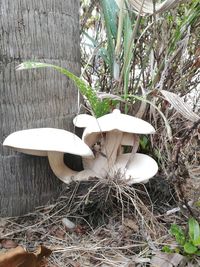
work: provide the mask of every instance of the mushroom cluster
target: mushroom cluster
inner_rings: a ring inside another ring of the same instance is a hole
[[[151,134],[156,131],[151,125],[144,120],[123,114],[119,110],[115,109],[111,114],[107,114],[97,119],[91,115],[81,114],[75,117],[73,121],[76,127],[85,128],[83,132],[82,140],[74,134],[64,130],[52,128],[43,128],[24,130],[13,133],[6,138],[3,144],[5,146],[11,147],[20,152],[37,156],[47,156],[52,170],[57,177],[65,183],[69,183],[74,180],[77,181],[87,180],[91,177],[96,177],[100,179],[113,176],[117,173],[121,173],[120,177],[128,184],[140,183],[147,181],[156,174],[158,170],[158,166],[154,159],[145,154],[136,153],[139,145],[139,138],[138,134]],[[64,153],[67,153],[82,156],[84,170],[79,172],[70,169],[64,162]],[[131,153],[126,153],[126,147],[131,147]]]

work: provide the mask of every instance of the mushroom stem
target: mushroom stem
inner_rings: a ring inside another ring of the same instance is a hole
[[[118,153],[117,151],[118,156],[124,153],[124,151],[123,146],[132,147],[132,152],[133,156],[137,151],[139,146],[139,136],[135,134],[125,133],[123,133],[122,141],[121,142],[121,146],[119,148]]]
[[[108,132],[107,131],[104,144],[102,147],[102,151],[106,156],[108,163],[108,168],[109,172],[112,170],[116,160],[117,156],[117,152],[120,146],[121,146],[121,142],[123,135],[124,134],[120,131],[116,130]]]
[[[107,132],[105,136],[102,136],[101,143],[101,151],[97,153],[97,155],[95,159],[83,159],[83,164],[85,169],[89,169],[96,173],[98,177],[105,178],[108,174],[111,175],[114,173],[115,169],[114,165],[117,157],[117,153],[121,144],[121,142],[123,134],[122,132],[117,130],[112,130],[114,131]]]
[[[48,151],[48,157],[49,163],[51,167],[52,170],[57,177],[62,181],[67,184],[69,184],[72,180],[72,178],[79,172],[71,170],[64,162],[63,157],[64,157],[64,153],[60,152],[52,152]]]
[[[132,149],[132,153],[131,151],[129,159],[126,164],[125,169],[127,169],[132,160],[136,153],[138,149],[139,145],[139,140],[140,140],[138,135],[135,135],[134,138],[134,143]]]

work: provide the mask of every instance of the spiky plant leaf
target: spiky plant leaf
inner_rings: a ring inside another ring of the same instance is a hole
[[[110,110],[110,100],[108,99],[100,100],[97,95],[96,91],[92,88],[83,80],[72,73],[66,69],[58,66],[46,63],[37,62],[33,62],[29,61],[31,62],[24,62],[17,67],[17,70],[40,68],[48,67],[53,68],[59,72],[63,74],[72,80],[78,88],[81,94],[86,97],[86,98],[89,102],[90,105],[93,112],[96,117],[99,117],[109,112]]]

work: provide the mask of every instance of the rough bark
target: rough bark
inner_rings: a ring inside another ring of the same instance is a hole
[[[33,210],[35,206],[45,204],[60,193],[62,183],[55,177],[50,169],[47,159],[31,156],[24,155],[13,151],[2,146],[3,140],[11,133],[18,130],[39,127],[50,127],[73,130],[72,122],[72,118],[77,112],[77,90],[71,81],[65,77],[51,69],[44,69],[24,71],[15,71],[17,65],[26,60],[34,60],[48,62],[66,67],[74,73],[79,74],[80,69],[79,40],[79,19],[78,15],[79,7],[79,0],[0,0],[0,144],[0,212],[1,216],[19,215]]]

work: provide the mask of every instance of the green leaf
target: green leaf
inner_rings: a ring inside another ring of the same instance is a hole
[[[186,242],[184,246],[184,251],[189,254],[193,254],[197,252],[198,248],[191,243],[190,242]]]
[[[200,256],[200,250],[199,250],[195,252],[195,255]]]
[[[180,245],[184,245],[185,244],[185,240],[186,238],[184,233],[180,226],[176,225],[177,224],[172,224],[170,229],[170,233],[174,236],[175,236],[175,238],[178,244],[179,243]]]
[[[93,112],[96,117],[100,117],[100,116],[104,115],[110,111],[110,100],[108,99],[100,100],[97,95],[95,90],[89,86],[86,82],[72,73],[66,69],[55,65],[45,63],[37,62],[24,62],[17,67],[17,70],[29,69],[38,68],[50,67],[53,68],[63,74],[69,78],[74,81],[75,84],[78,88],[81,94],[86,97],[90,104]]]
[[[147,137],[146,136],[142,136],[140,139],[140,144],[143,150],[147,149],[147,147],[149,143],[149,141]]]
[[[116,0],[102,0],[100,1],[103,11],[103,13],[105,21],[106,27],[109,27],[110,31],[112,35],[112,38],[116,39],[117,35],[117,17],[119,10],[118,6],[115,1]]]
[[[102,13],[104,19],[103,21],[105,25],[106,32],[107,38],[107,49],[109,57],[109,67],[112,74],[113,72],[114,52],[115,43],[117,36],[117,17],[119,9],[115,1],[116,0],[101,0],[100,2]]]
[[[143,101],[151,105],[152,106],[158,111],[162,118],[165,124],[166,129],[167,131],[168,137],[171,142],[172,138],[172,131],[169,123],[167,119],[160,109],[152,102],[143,97],[136,95],[130,94],[132,95],[128,95],[129,98],[134,98],[138,100]]]
[[[199,224],[194,218],[190,218],[188,223],[189,225],[189,236],[194,245],[200,245],[200,229]]]
[[[166,253],[172,253],[175,251],[168,246],[166,245],[162,247],[162,251]]]
[[[89,45],[87,44],[84,45],[87,46],[91,47],[96,50],[96,51],[95,55],[96,54],[102,57],[102,58],[107,65],[109,65],[109,55],[107,50],[103,47],[102,48],[102,44],[99,44],[94,38],[90,36],[87,32],[83,31],[83,35],[89,40],[90,40],[90,43],[93,43]]]
[[[132,49],[134,42],[131,43],[132,29],[131,21],[129,16],[128,12],[126,12],[124,18],[124,44],[123,42],[124,48],[124,86],[124,90],[125,100],[128,94],[128,90],[130,71],[130,64],[134,54],[133,55]]]

